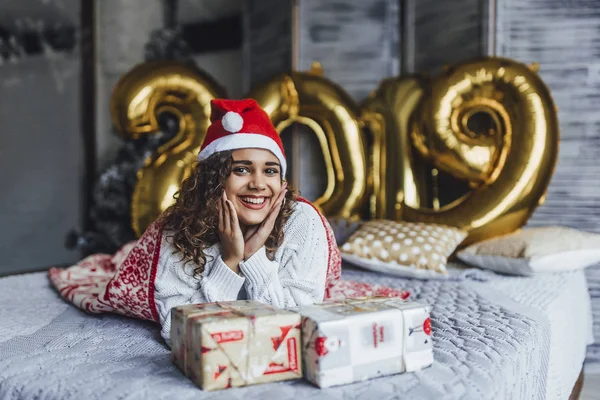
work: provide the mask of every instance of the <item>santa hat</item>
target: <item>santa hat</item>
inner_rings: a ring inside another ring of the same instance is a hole
[[[282,143],[279,135],[265,111],[261,109],[257,102],[253,99],[234,100],[214,99],[211,103],[211,124],[208,129],[198,157],[199,161],[205,160],[214,154],[223,151],[247,148],[257,148],[269,150],[280,160],[282,176],[285,176],[287,164]]]

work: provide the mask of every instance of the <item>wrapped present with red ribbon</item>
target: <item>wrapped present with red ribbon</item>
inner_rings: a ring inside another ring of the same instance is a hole
[[[172,344],[172,360],[196,385],[207,391],[254,384],[300,378],[302,373],[300,324],[301,318],[299,314],[274,308],[256,301],[243,300],[239,301],[187,305],[174,308],[172,314],[171,336]]]
[[[428,306],[396,298],[376,297],[353,299],[298,307],[293,310],[302,314],[302,348],[304,364],[304,377],[317,386],[322,388],[356,382],[381,376],[414,371],[427,367],[433,363],[433,354],[431,332],[430,310]]]

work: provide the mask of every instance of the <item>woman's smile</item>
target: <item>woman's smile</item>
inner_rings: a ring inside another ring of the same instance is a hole
[[[243,206],[250,209],[255,210],[260,210],[265,207],[268,203],[269,197],[263,196],[259,196],[252,195],[248,196],[237,196]]]

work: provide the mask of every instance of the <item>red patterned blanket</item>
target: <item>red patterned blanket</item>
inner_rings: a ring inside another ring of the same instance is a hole
[[[162,231],[157,223],[153,223],[138,240],[125,244],[115,255],[101,254],[91,255],[74,265],[65,269],[53,268],[49,269],[49,278],[62,297],[81,309],[93,313],[114,312],[133,317],[159,322],[158,315],[154,301],[154,283],[161,245]],[[367,296],[386,296],[407,298],[410,293],[401,290],[352,281],[340,280],[341,272],[341,258],[332,229],[327,221],[321,216],[326,230],[329,247],[329,257],[324,300],[329,301]]]

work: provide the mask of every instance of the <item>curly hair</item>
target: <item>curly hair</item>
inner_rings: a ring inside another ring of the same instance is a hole
[[[170,232],[167,239],[172,239],[172,244],[181,255],[184,262],[194,262],[197,266],[194,270],[196,276],[204,272],[204,267],[207,261],[204,251],[219,241],[217,232],[218,226],[219,204],[224,189],[224,185],[232,170],[232,151],[224,151],[215,154],[205,160],[198,163],[189,177],[183,181],[180,189],[175,196],[176,202],[166,210],[159,218],[159,222],[165,232]],[[273,230],[265,243],[266,253],[270,260],[274,260],[275,252],[284,241],[284,226],[291,215],[298,196],[296,192],[289,187],[284,204],[276,219]]]

